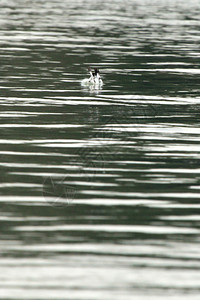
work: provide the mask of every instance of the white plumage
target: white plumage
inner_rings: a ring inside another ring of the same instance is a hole
[[[100,76],[99,71],[96,67],[93,71],[91,68],[88,68],[89,74],[90,72],[90,77],[88,79],[84,79],[81,81],[81,85],[84,86],[88,86],[96,88],[100,88],[103,84],[103,82]]]

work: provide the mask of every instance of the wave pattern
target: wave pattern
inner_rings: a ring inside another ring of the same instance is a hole
[[[81,1],[16,1],[8,0],[0,2],[0,70],[0,162],[1,178],[0,187],[1,223],[0,264],[1,268],[0,281],[2,299],[35,299],[113,300],[146,299],[151,300],[180,299],[194,300],[199,299],[200,263],[199,245],[200,221],[200,164],[200,135],[199,112],[200,107],[199,68],[199,15],[200,9],[198,1],[151,1],[147,0],[123,1]],[[87,75],[87,66],[96,66],[100,68],[104,83],[103,89],[95,90],[80,87],[80,82]]]

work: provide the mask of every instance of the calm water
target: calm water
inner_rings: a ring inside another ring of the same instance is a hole
[[[169,299],[194,300],[199,299],[200,289],[200,124],[200,80],[199,57],[200,27],[199,23],[200,1],[161,1],[135,0],[130,1],[56,0],[15,1],[3,0],[0,4],[0,155],[1,233],[0,254],[0,299],[21,299],[42,300],[52,299],[81,300],[164,300]],[[83,89],[80,83],[87,75],[87,66],[99,67],[105,84],[101,90]]]

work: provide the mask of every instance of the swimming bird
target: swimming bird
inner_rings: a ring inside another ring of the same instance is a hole
[[[102,86],[103,82],[100,75],[99,69],[96,68],[92,69],[89,67],[88,69],[90,76],[90,77],[91,78],[82,80],[82,85],[85,86],[93,86],[94,88],[98,88]]]

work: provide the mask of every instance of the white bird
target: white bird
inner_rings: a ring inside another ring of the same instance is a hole
[[[103,82],[100,76],[99,70],[96,68],[95,67],[93,71],[89,66],[88,70],[90,74],[90,78],[88,79],[83,79],[81,83],[84,86],[90,86],[96,89],[100,88],[102,86]]]

